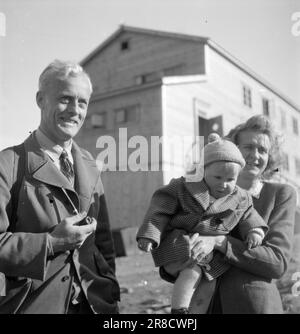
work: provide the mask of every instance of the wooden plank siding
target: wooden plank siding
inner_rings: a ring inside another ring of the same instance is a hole
[[[208,71],[207,75],[209,84],[214,88],[215,99],[223,110],[224,120],[224,128],[226,133],[234,126],[239,123],[244,121],[255,114],[263,114],[262,99],[267,98],[270,102],[270,118],[274,124],[275,128],[282,136],[282,147],[284,151],[289,153],[290,162],[290,169],[287,171],[283,171],[284,175],[293,182],[296,181],[300,188],[300,175],[296,173],[294,159],[300,159],[300,150],[293,149],[300,145],[300,134],[295,134],[293,130],[293,119],[297,120],[300,129],[300,113],[283,99],[256,80],[246,74],[213,50],[209,49],[207,56],[207,61]],[[252,98],[252,109],[244,105],[243,102],[242,87],[244,84],[251,88]],[[282,113],[286,118],[286,126],[284,127],[282,123]]]
[[[300,134],[294,134],[293,123],[297,120],[300,132],[300,114],[298,109],[285,98],[258,78],[250,71],[221,51],[210,40],[191,37],[175,38],[173,34],[149,32],[137,29],[129,29],[125,28],[84,62],[84,68],[90,74],[94,89],[86,121],[77,139],[80,145],[88,149],[96,158],[101,150],[96,147],[98,137],[107,135],[115,138],[117,146],[119,145],[119,128],[127,128],[127,140],[138,135],[145,137],[150,148],[151,136],[165,137],[197,135],[198,122],[195,111],[198,107],[202,116],[207,119],[222,116],[223,133],[227,134],[231,128],[254,115],[263,113],[262,99],[267,98],[270,102],[270,117],[285,140],[283,144],[284,151],[289,155],[289,170],[281,171],[282,180],[294,184],[300,194],[300,174],[296,173],[295,159],[300,159],[300,150],[294,149],[300,145]],[[185,174],[185,157],[179,147],[170,148],[164,145],[157,161],[161,171],[111,171],[103,172],[103,180],[113,229],[140,226],[153,192],[160,186],[167,183],[170,179]],[[138,117],[123,124],[116,122],[115,110],[135,105],[139,105],[139,113]],[[93,114],[105,113],[105,127],[93,128],[91,122]],[[243,84],[251,89],[251,107],[245,105],[243,101]],[[123,41],[128,41],[128,50],[121,50],[120,46]],[[282,114],[286,119],[286,126],[282,125]],[[173,168],[174,160],[177,167]],[[128,150],[128,154],[135,150]],[[150,159],[148,169],[150,170]]]
[[[136,85],[136,77],[143,74],[149,74],[157,71],[157,76],[162,76],[162,71],[172,67],[181,66],[179,70],[181,75],[196,74],[203,74],[205,69],[204,62],[204,44],[188,41],[176,40],[173,38],[163,38],[159,36],[146,36],[143,34],[128,32],[125,31],[103,50],[100,55],[96,56],[85,65],[85,69],[90,75],[93,83],[95,94],[103,93],[131,86]],[[129,50],[123,51],[120,50],[120,43],[125,40],[129,40]]]
[[[102,136],[110,136],[115,139],[117,148],[119,147],[119,128],[127,128],[127,141],[134,136],[144,136],[147,140],[149,144],[149,154],[150,150],[151,136],[156,136],[160,137],[162,135],[161,106],[161,87],[157,86],[152,88],[120,95],[95,101],[90,104],[87,119],[82,129],[77,136],[76,140],[81,146],[87,148],[96,159],[101,151],[101,149],[96,147],[97,140]],[[129,167],[127,171],[108,171],[102,172],[102,178],[105,191],[112,226],[114,229],[138,226],[141,222],[147,206],[154,191],[163,183],[162,171],[150,172],[141,171],[139,172],[132,172]],[[128,122],[121,124],[115,124],[114,110],[132,105],[140,105],[139,116],[136,121]],[[105,128],[93,128],[90,122],[92,113],[105,112],[107,123]],[[128,149],[128,158],[132,152],[136,149]],[[117,168],[120,168],[118,158],[118,149],[117,152]],[[149,156],[149,164],[148,168],[151,169]]]

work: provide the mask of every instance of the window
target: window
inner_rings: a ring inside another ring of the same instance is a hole
[[[128,51],[130,49],[130,45],[129,40],[123,40],[122,42],[121,40],[120,49],[122,51]]]
[[[183,73],[184,65],[182,64],[178,64],[180,65],[177,65],[163,69],[163,73],[165,76],[169,76],[182,75]]]
[[[248,108],[252,108],[252,97],[251,88],[250,88],[247,86],[243,85],[243,101],[244,105],[250,107]]]
[[[263,114],[268,117],[270,117],[270,102],[267,98],[263,98],[262,101],[263,110]]]
[[[130,106],[127,106],[123,108],[117,109],[115,111],[115,122],[119,124],[122,123],[131,122],[135,122],[139,120],[140,108],[140,106],[138,105],[134,105]]]
[[[285,171],[289,171],[289,158],[288,154],[284,153],[283,154],[282,159],[283,157],[282,166]]]
[[[91,115],[91,120],[90,118],[91,124],[91,126],[94,128],[104,128],[106,124],[106,113],[102,112],[104,113],[95,113]]]
[[[135,81],[136,85],[141,85],[146,83],[155,81],[161,78],[161,76],[160,72],[152,72],[143,74],[140,75],[135,77]]]
[[[295,166],[296,174],[299,178],[300,176],[300,159],[299,158],[295,158]]]
[[[135,81],[136,85],[141,85],[145,83],[145,76],[141,75],[135,77]]]
[[[299,135],[298,120],[294,117],[292,118],[293,126],[293,130],[294,134]]]
[[[118,109],[120,110],[116,110],[115,113],[115,117],[116,123],[125,123],[126,121],[126,110],[124,109]]]
[[[282,129],[286,129],[287,126],[286,121],[286,115],[284,110],[280,109],[281,117],[281,127]]]

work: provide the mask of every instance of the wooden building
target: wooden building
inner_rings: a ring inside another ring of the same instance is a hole
[[[160,186],[167,183],[173,177],[184,174],[185,166],[185,152],[162,141],[159,153],[153,147],[152,137],[161,138],[206,136],[212,131],[226,134],[232,127],[256,114],[264,114],[270,117],[284,137],[285,165],[278,177],[300,189],[300,150],[295,149],[300,143],[300,109],[288,98],[213,41],[208,38],[123,26],[122,26],[84,59],[81,64],[90,75],[94,90],[85,124],[77,138],[79,144],[91,151],[99,160],[104,149],[109,147],[103,144],[105,138],[114,138],[116,142],[117,158],[113,159],[110,171],[103,172],[103,180],[113,229],[135,228],[141,224],[153,192]],[[127,148],[127,156],[148,144],[148,159],[139,162],[140,170],[132,170],[125,158],[119,156],[120,146],[123,153]],[[145,138],[144,142],[138,142],[141,137]]]

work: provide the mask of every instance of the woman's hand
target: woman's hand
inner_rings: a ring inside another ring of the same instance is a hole
[[[226,252],[226,245],[227,241],[226,236],[220,235],[222,236],[200,236],[197,232],[190,237],[190,242],[191,258],[194,260],[201,261],[201,260],[215,249],[216,249],[224,253]]]

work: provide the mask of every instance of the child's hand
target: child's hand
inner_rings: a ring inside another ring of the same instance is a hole
[[[152,251],[153,247],[153,243],[150,239],[144,238],[139,238],[138,243],[138,248],[143,251],[148,252]]]
[[[254,248],[262,244],[262,241],[264,237],[263,233],[258,233],[255,228],[249,232],[246,238],[246,243],[249,251],[252,248]]]

